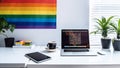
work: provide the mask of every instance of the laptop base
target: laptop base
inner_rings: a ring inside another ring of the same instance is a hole
[[[63,48],[61,51],[61,56],[97,56],[97,52],[90,50],[86,52],[65,52]]]

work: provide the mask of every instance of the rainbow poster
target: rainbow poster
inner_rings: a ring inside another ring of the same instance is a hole
[[[5,17],[8,22],[8,23],[15,24],[16,26],[16,28],[31,28],[35,29],[33,28],[48,29],[55,29],[56,27],[56,0],[0,0],[0,16],[1,16]]]

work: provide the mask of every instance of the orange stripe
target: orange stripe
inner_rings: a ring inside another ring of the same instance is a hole
[[[56,4],[51,4],[41,3],[43,4],[37,3],[0,3],[0,7],[4,6],[5,7],[42,7],[40,6],[45,7],[56,7]]]

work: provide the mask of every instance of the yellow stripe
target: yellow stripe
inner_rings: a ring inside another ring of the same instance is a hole
[[[33,14],[46,15],[56,15],[56,11],[36,11],[32,10],[34,11],[0,11],[0,14],[29,14],[33,15]]]
[[[56,7],[0,7],[0,11],[29,11],[33,10],[36,11],[42,11],[40,10],[45,11],[56,11]]]

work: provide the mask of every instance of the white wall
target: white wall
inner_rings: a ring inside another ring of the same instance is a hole
[[[89,19],[88,21],[89,15],[89,11],[88,7],[89,7],[88,1],[90,0],[57,0],[57,28],[55,29],[15,29],[14,33],[13,34],[9,34],[10,36],[14,36],[16,40],[31,40],[35,43],[40,43],[42,45],[47,44],[47,42],[51,40],[55,40],[59,46],[61,43],[61,29],[67,28],[71,29],[69,28],[74,29],[72,28],[77,29],[81,28],[85,29],[83,28],[88,28]]]

